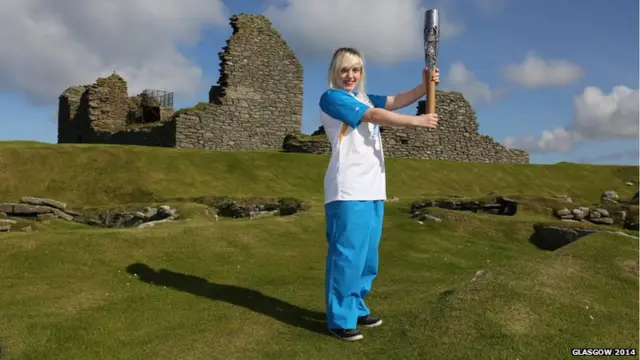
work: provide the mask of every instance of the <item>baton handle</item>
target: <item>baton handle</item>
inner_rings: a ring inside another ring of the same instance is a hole
[[[426,114],[432,113],[431,114],[435,113],[436,109],[436,84],[432,77],[432,69],[429,69],[428,74],[428,81],[426,85]]]

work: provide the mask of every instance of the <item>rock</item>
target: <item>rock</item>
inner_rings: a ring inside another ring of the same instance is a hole
[[[475,281],[477,279],[482,276],[486,274],[486,270],[481,269],[476,272],[471,280],[471,282]]]
[[[53,210],[53,214],[58,217],[67,221],[72,221],[74,217],[74,216],[71,215],[67,213],[56,208],[56,209]]]
[[[34,205],[43,205],[59,209],[60,210],[64,210],[67,206],[67,204],[62,202],[51,199],[44,198],[28,197],[22,197],[20,201],[22,203]]]
[[[619,198],[618,193],[612,190],[609,190],[602,193],[601,198],[601,203],[608,204],[616,204],[619,200]]]
[[[425,222],[423,221],[441,222],[442,222],[442,219],[439,218],[429,214],[421,214],[418,219],[418,221]]]
[[[635,184],[632,182],[626,182],[624,183],[628,186],[632,186]]]
[[[637,217],[635,219],[630,217],[628,217],[625,221],[623,225],[623,228],[627,230],[633,230],[637,231],[640,229]]]
[[[11,229],[11,224],[0,224],[0,232],[9,232]]]
[[[250,212],[249,215],[249,219],[253,219],[265,217],[278,215],[279,211],[280,210],[274,210],[270,211],[260,211]]]
[[[167,205],[163,205],[159,207],[157,211],[157,214],[161,216],[161,218],[167,218],[165,217],[175,216],[177,212],[176,211],[176,210]]]
[[[581,209],[576,208],[571,211],[573,216],[576,220],[580,220],[586,217],[588,213],[588,212],[586,213]]]
[[[623,224],[625,221],[627,217],[627,212],[624,210],[618,210],[620,211],[616,211],[612,216],[616,222],[617,223]]]
[[[602,214],[599,212],[594,210],[589,213],[589,219],[596,219],[602,217]]]
[[[553,197],[564,203],[572,203],[572,198],[567,195],[557,195]]]
[[[142,212],[143,213],[143,217],[149,219],[156,215],[156,214],[158,210],[156,208],[146,207],[145,207]]]
[[[65,213],[72,216],[79,216],[82,215],[78,212],[73,210],[67,209],[65,209],[64,212]]]
[[[23,228],[22,227],[21,231],[26,232],[32,232],[33,230],[31,226],[27,226]]]
[[[38,221],[42,221],[55,219],[59,218],[53,213],[41,213],[36,216],[36,218]]]
[[[602,217],[598,218],[595,218],[589,219],[591,222],[597,224],[612,225],[614,224],[614,220],[612,218],[608,217]]]
[[[555,216],[563,218],[561,217],[571,216],[571,218],[573,218],[572,211],[566,208],[562,208],[564,209],[559,209],[555,211]]]
[[[608,210],[600,208],[596,208],[595,211],[599,213],[602,217],[609,217],[610,215],[608,211]]]
[[[165,223],[174,220],[174,218],[173,217],[169,217],[161,220],[157,220],[143,223],[138,225],[137,228],[147,228],[155,226],[155,225],[161,223]]]
[[[398,197],[395,197],[385,200],[385,202],[392,203],[398,202],[400,199]]]

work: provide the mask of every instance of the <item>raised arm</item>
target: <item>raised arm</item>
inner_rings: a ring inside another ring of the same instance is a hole
[[[436,114],[430,114],[414,116],[400,114],[384,109],[385,101],[388,102],[388,97],[377,95],[368,95],[375,107],[371,108],[360,102],[351,95],[343,91],[331,89],[325,92],[322,96],[319,104],[322,111],[333,118],[343,122],[353,128],[357,127],[363,122],[368,122],[384,126],[408,126],[436,128],[438,118]]]
[[[403,92],[393,96],[388,96],[385,108],[386,109],[391,111],[400,109],[408,106],[416,102],[422,97],[426,95],[426,88],[425,84],[427,83],[426,79],[428,75],[428,69],[425,68],[422,75],[423,77],[423,83],[410,90]],[[437,85],[439,82],[439,69],[437,67],[433,75],[433,77]]]

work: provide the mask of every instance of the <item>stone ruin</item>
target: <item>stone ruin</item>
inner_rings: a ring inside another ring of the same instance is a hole
[[[497,142],[489,136],[480,134],[475,112],[471,105],[460,92],[453,92],[437,91],[436,111],[440,119],[438,129],[430,129],[403,127],[381,127],[385,156],[397,158],[430,159],[466,162],[529,164],[529,156],[527,152],[515,149],[509,149]],[[298,134],[289,134],[285,140],[284,151],[324,154],[330,152],[330,145],[322,126],[310,136]],[[416,115],[425,114],[425,100],[420,100],[418,104]]]
[[[116,74],[98,79],[94,84],[69,87],[59,97],[58,143],[103,143],[201,149],[222,151],[276,150],[322,154],[330,153],[328,141],[321,128],[312,136],[301,134],[303,95],[303,68],[297,57],[264,15],[237,14],[230,18],[233,33],[220,54],[220,74],[217,84],[210,89],[208,103],[200,103],[190,108],[175,111],[165,98],[173,95],[150,92],[129,98],[125,79]],[[508,149],[488,136],[479,134],[475,111],[461,93],[437,91],[437,111],[441,119],[439,129],[393,128],[383,127],[382,132],[385,154],[389,157],[496,163],[529,163],[529,156],[525,151]],[[424,101],[418,103],[418,114],[424,111]]]

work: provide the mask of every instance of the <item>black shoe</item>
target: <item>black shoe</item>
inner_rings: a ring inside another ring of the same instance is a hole
[[[358,330],[354,329],[329,329],[329,331],[335,335],[338,338],[342,340],[349,341],[354,341],[359,340],[363,338],[363,336]]]
[[[381,319],[367,315],[368,316],[359,317],[357,321],[357,325],[365,327],[369,327],[369,328],[378,326],[382,324],[382,319]]]

